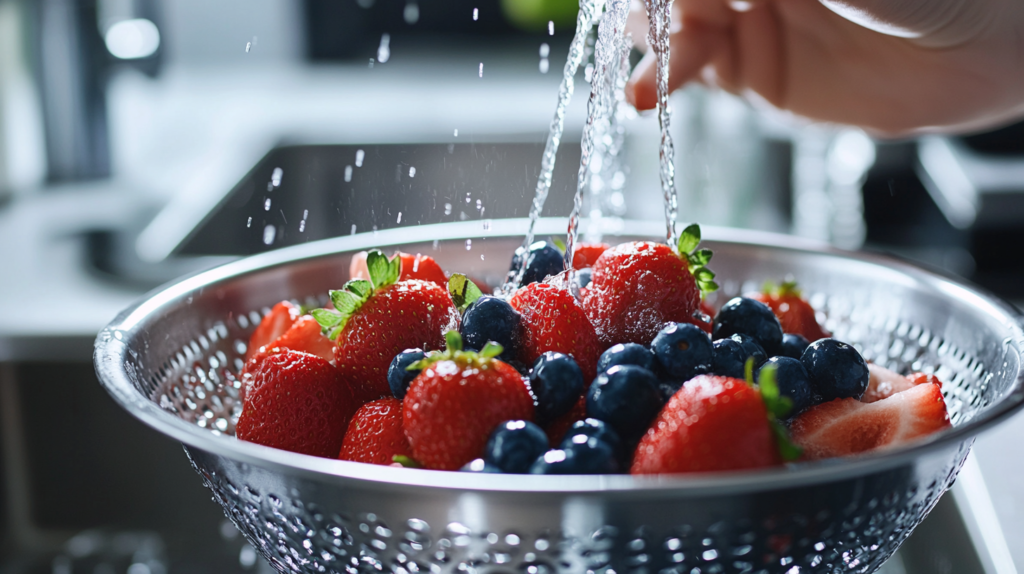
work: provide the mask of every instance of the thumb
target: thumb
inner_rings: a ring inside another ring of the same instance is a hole
[[[728,40],[728,29],[695,21],[685,21],[683,25],[670,34],[670,57],[668,75],[668,88],[670,92],[697,78],[701,71]],[[637,65],[626,86],[625,93],[627,100],[641,111],[651,109],[657,106],[656,71],[656,57],[653,51],[649,51]]]

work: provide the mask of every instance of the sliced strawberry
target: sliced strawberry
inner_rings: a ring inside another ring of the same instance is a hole
[[[531,283],[515,292],[509,303],[522,315],[523,338],[518,359],[531,366],[544,352],[553,351],[573,356],[583,373],[587,386],[596,377],[596,365],[602,349],[596,333],[579,302],[566,290],[548,283]]]
[[[777,287],[767,284],[761,293],[748,295],[752,298],[768,305],[779,319],[785,333],[800,334],[811,342],[832,336],[821,327],[817,320],[815,310],[802,295],[795,282],[788,281]]]
[[[262,354],[255,358],[248,372],[249,387],[236,428],[236,435],[238,439],[299,453],[334,458],[340,449],[345,430],[357,406],[350,389],[334,366],[318,356],[291,350],[280,350]]]
[[[456,332],[449,333],[448,351],[425,360],[428,364],[411,384],[403,400],[403,425],[415,459],[428,469],[455,470],[481,455],[491,432],[501,423],[510,420],[532,420],[534,415],[533,399],[523,378],[513,367],[492,357],[501,352],[500,346],[488,346],[479,353],[461,351],[461,340]]]
[[[420,254],[414,255],[402,252],[396,252],[400,259],[400,273],[398,280],[418,279],[435,283],[443,289],[447,290],[448,281],[444,272],[440,266],[432,257]],[[357,279],[370,280],[370,274],[367,264],[367,251],[355,253],[350,262],[349,275],[351,279]]]
[[[781,458],[769,420],[769,414],[759,391],[741,379],[717,376],[701,375],[692,379],[673,395],[641,440],[636,449],[631,474],[648,474],[705,472],[763,468],[781,464]]]
[[[929,383],[937,385],[941,390],[943,383],[933,374],[928,374],[920,372],[916,372],[907,376],[907,378],[913,385],[917,385]]]
[[[286,332],[298,319],[301,313],[300,308],[296,305],[288,301],[281,301],[274,306],[269,314],[264,317],[251,335],[245,358],[247,362],[265,346],[273,342]]]
[[[839,399],[813,407],[796,418],[790,426],[793,442],[803,448],[805,458],[810,460],[853,455],[881,448],[890,448],[950,427],[949,418],[941,391],[937,385],[925,383],[908,389],[872,403],[864,403],[855,399]]]
[[[878,401],[921,384],[937,384],[941,390],[942,382],[932,374],[914,373],[906,377],[873,363],[869,363],[869,382],[868,387],[861,401],[866,403],[870,403]]]
[[[338,458],[344,460],[382,465],[392,465],[395,456],[412,457],[412,452],[403,429],[402,401],[392,397],[369,402],[358,409],[348,426]]]
[[[595,262],[603,252],[611,247],[605,243],[581,243],[574,249],[573,260],[573,267],[578,270],[594,266]]]

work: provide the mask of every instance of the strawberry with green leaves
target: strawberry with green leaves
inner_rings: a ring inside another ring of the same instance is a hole
[[[495,358],[503,351],[500,345],[488,344],[480,352],[462,351],[461,336],[452,330],[447,335],[447,351],[433,353],[408,368],[423,370],[412,382],[403,400],[403,426],[415,460],[425,468],[445,470],[456,470],[481,455],[491,433],[499,424],[509,420],[534,420],[534,401],[527,384],[513,367]]]
[[[766,283],[761,293],[750,296],[764,303],[770,307],[779,320],[785,333],[799,334],[811,342],[830,337],[830,334],[821,327],[817,320],[815,310],[803,296],[795,281],[789,280],[777,286],[771,283]]]
[[[335,358],[339,371],[353,387],[362,404],[391,394],[386,376],[387,370],[394,356],[405,349],[416,348],[434,350],[444,348],[444,332],[459,328],[459,314],[448,292],[432,282],[415,279],[399,281],[400,257],[388,258],[378,250],[371,250],[367,256],[368,279],[354,279],[346,283],[343,289],[329,292],[334,309],[317,309],[311,312],[332,341],[336,341]]]
[[[701,293],[715,291],[714,274],[706,267],[713,253],[707,249],[697,249],[700,239],[700,226],[690,225],[681,234],[676,251],[664,244],[649,242],[628,242],[608,249],[596,260],[591,281],[584,298],[584,308],[602,343],[606,347],[621,343],[649,344],[666,323],[675,322],[700,323],[693,315],[700,309]]]
[[[700,375],[690,380],[673,395],[636,447],[631,474],[652,474],[729,471],[772,467],[780,465],[785,460],[796,460],[801,451],[790,442],[786,431],[778,419],[787,413],[791,405],[788,399],[780,396],[771,369],[761,371],[760,386],[752,384],[753,362],[747,362],[747,380],[711,375]]]

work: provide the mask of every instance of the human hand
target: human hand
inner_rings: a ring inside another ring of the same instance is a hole
[[[882,135],[902,135],[923,131],[979,129],[1024,114],[1024,3],[1019,0],[752,0],[674,0],[669,85],[673,90],[695,79],[706,79],[733,93],[755,93],[773,105],[814,119],[862,126]],[[650,52],[635,69],[627,87],[627,98],[640,110],[656,106],[654,57]],[[640,0],[634,0],[630,29],[638,41],[646,35],[646,20]]]

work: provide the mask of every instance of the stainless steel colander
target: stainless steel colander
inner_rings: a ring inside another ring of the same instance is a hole
[[[346,280],[350,253],[371,247],[429,253],[445,267],[496,280],[502,277],[525,225],[521,219],[415,227],[317,242],[250,257],[181,281],[123,312],[98,336],[94,359],[101,382],[122,406],[148,425],[182,442],[192,463],[223,509],[256,548],[281,572],[634,572],[638,573],[815,572],[873,572],[895,551],[953,482],[977,432],[1015,412],[1024,402],[1021,356],[1024,340],[1020,316],[1013,308],[973,288],[894,260],[800,244],[791,238],[725,229],[705,229],[725,298],[755,287],[765,280],[795,276],[835,337],[854,343],[868,359],[896,370],[934,371],[942,381],[954,428],[908,448],[769,471],[679,477],[482,475],[383,467],[304,456],[235,440],[232,421],[239,408],[237,374],[250,332],[270,306],[284,298],[313,304]],[[660,223],[626,222],[608,241],[647,238],[660,232]],[[563,234],[564,219],[541,221],[541,233]]]

